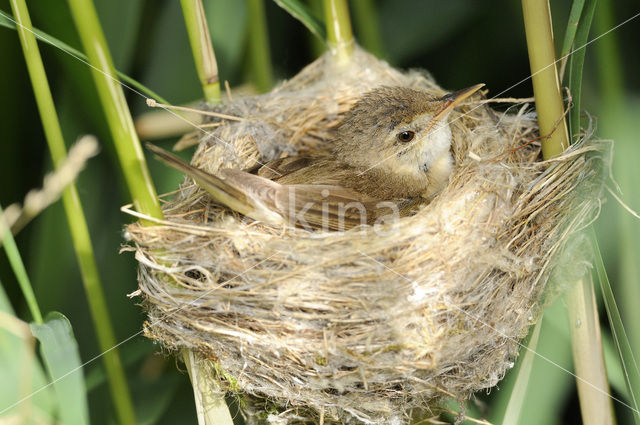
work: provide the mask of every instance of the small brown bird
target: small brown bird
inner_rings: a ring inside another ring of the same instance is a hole
[[[309,229],[344,230],[363,224],[375,224],[408,215],[414,207],[430,201],[447,183],[453,168],[453,159],[451,153],[452,135],[447,118],[453,108],[481,88],[484,84],[480,84],[437,98],[423,92],[404,87],[381,87],[364,94],[347,113],[343,120],[334,130],[333,139],[325,149],[301,155],[277,159],[262,166],[255,174],[235,169],[223,169],[213,175],[190,165],[171,154],[153,145],[147,146],[169,165],[191,177],[218,202],[255,220],[277,223],[287,223]]]

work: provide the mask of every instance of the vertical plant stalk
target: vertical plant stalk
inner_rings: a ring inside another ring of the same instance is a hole
[[[72,184],[63,191],[63,202],[69,225],[73,243],[100,347],[104,354],[103,358],[108,376],[111,393],[120,423],[125,424],[135,424],[135,415],[127,383],[116,345],[116,341],[100,280],[87,225],[75,185]],[[11,0],[11,6],[18,25],[18,31],[39,111],[54,165],[58,169],[66,156],[66,150],[60,126],[45,71],[34,34],[30,31],[32,27],[25,0]]]
[[[35,323],[39,324],[43,323],[43,318],[40,310],[23,262],[21,258],[13,236],[7,224],[4,219],[2,207],[0,205],[0,241],[5,251],[11,267],[15,275],[24,297],[28,308]]]
[[[199,425],[233,425],[233,420],[224,397],[224,392],[217,383],[202,367],[199,360],[192,350],[183,349],[181,353],[193,386],[197,417]]]
[[[354,49],[355,43],[352,30],[348,6],[346,0],[324,0],[324,5],[325,19],[327,31],[327,39],[330,51],[337,59],[338,64],[343,65],[349,63]]]
[[[248,0],[248,12],[249,24],[248,28],[249,34],[249,53],[251,72],[258,91],[262,93],[270,90],[273,85],[273,76],[266,16],[265,11],[264,0]]]
[[[68,0],[72,16],[86,54],[92,67],[92,73],[103,109],[113,138],[120,163],[123,169],[127,185],[133,199],[133,203],[137,211],[161,220],[163,216],[154,186],[147,167],[146,162],[121,85],[117,78],[109,50],[92,0]],[[144,225],[152,223],[143,220]]]
[[[564,107],[555,62],[555,55],[550,10],[548,0],[522,0],[522,5],[533,86],[540,133],[542,137],[542,152],[545,159],[551,158],[560,154],[569,146],[567,126],[564,117]]]
[[[574,365],[577,374],[581,379],[577,381],[577,385],[583,421],[584,425],[610,425],[614,423],[612,399],[602,392],[609,393],[609,388],[604,360],[602,340],[591,272],[590,272],[577,282],[573,283],[572,288],[565,299],[569,313]]]
[[[205,12],[201,0],[181,0],[181,4],[198,76],[204,92],[205,101],[211,104],[217,104],[221,102],[221,94],[217,63],[214,52]],[[205,392],[202,387],[199,370],[194,353],[190,350],[186,349],[181,352],[181,356],[188,370],[194,392],[194,398],[199,425],[234,425],[224,398],[224,394],[219,391],[211,392]],[[210,385],[216,385],[212,381]]]
[[[595,303],[590,301],[595,299],[593,285],[589,285],[591,277],[585,275],[580,281],[570,283],[570,289],[566,295],[569,310],[576,375],[580,378],[577,383],[583,421],[585,425],[609,423],[615,422],[612,404],[610,403],[608,381],[605,370],[598,317]],[[548,159],[563,152],[569,146],[569,137],[565,121],[563,104],[556,67],[550,9],[548,0],[522,0],[524,20],[540,131],[541,135],[553,134],[542,142],[543,159]],[[580,90],[580,86],[573,89]]]
[[[221,99],[219,77],[217,64],[206,17],[203,6],[202,0],[181,0],[181,4],[190,43],[198,76],[203,89],[205,101],[211,104],[215,104],[220,103]]]

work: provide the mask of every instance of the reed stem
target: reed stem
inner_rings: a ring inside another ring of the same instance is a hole
[[[217,64],[202,0],[181,0],[182,9],[198,76],[203,89],[205,101],[211,104],[216,104],[221,102],[221,94]]]
[[[146,162],[122,88],[117,78],[109,50],[92,0],[68,0],[72,16],[80,37],[83,46],[92,67],[92,73],[101,103],[106,116],[126,182],[131,194],[136,211],[161,220],[163,216],[155,189],[148,170]],[[143,220],[144,225],[152,223]]]
[[[570,288],[565,296],[568,306],[569,320],[572,337],[575,368],[583,422],[587,425],[594,424],[611,424],[615,422],[611,401],[608,395],[609,389],[604,361],[599,322],[590,270],[580,279],[575,282],[570,282]],[[555,63],[555,57],[549,0],[522,0],[527,42],[531,67],[539,126],[541,135],[551,135],[542,142],[543,159],[548,159],[560,154],[569,146],[569,134],[566,124],[563,103]],[[582,67],[582,61],[573,61],[574,66]],[[579,94],[581,87],[577,86],[572,89]],[[580,109],[580,104],[575,104],[574,108]],[[582,30],[578,27],[578,34]]]
[[[542,141],[542,151],[544,159],[549,159],[562,153],[569,145],[568,131],[564,115],[564,108],[557,71],[555,64],[555,56],[550,9],[548,0],[522,0],[522,5],[533,86],[540,133],[544,137]]]
[[[249,24],[249,49],[250,69],[255,85],[259,92],[263,93],[269,91],[273,85],[273,76],[266,17],[265,13],[264,0],[248,0]]]
[[[115,347],[117,343],[113,329],[99,275],[86,220],[75,185],[73,183],[63,191],[62,199],[70,228],[71,235],[96,333],[100,347],[104,354],[103,359],[108,376],[111,393],[120,424],[135,424],[135,413],[118,351]],[[32,26],[25,0],[11,0],[11,6],[18,25],[18,31],[39,111],[54,165],[57,169],[61,165],[67,153],[55,107],[35,36],[31,30]]]
[[[343,65],[350,62],[352,54],[354,50],[355,43],[352,30],[348,6],[346,0],[324,0],[325,19],[327,31],[327,39],[330,51],[337,59],[338,64]]]

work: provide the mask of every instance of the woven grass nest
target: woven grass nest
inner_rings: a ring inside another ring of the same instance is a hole
[[[154,226],[130,225],[127,230],[139,263],[139,288],[148,317],[144,333],[170,350],[191,349],[210,367],[210,378],[224,390],[243,395],[255,404],[247,422],[291,422],[383,423],[406,424],[417,410],[433,409],[443,397],[468,398],[473,392],[495,386],[517,357],[519,341],[537,319],[549,291],[548,281],[568,236],[592,218],[597,207],[603,155],[595,143],[584,141],[553,160],[541,162],[539,142],[526,143],[538,136],[534,115],[518,104],[510,113],[494,112],[477,95],[450,115],[456,168],[448,186],[426,207],[386,228],[362,227],[343,232],[322,232],[255,222],[212,202],[206,193],[188,178],[164,204],[165,220]],[[243,120],[210,119],[220,124],[203,137],[191,163],[212,173],[221,167],[251,168],[260,162],[311,149],[331,141],[331,130],[362,93],[381,85],[403,85],[443,95],[447,93],[422,72],[401,72],[357,49],[351,65],[339,67],[326,55],[268,94],[231,100],[215,109]]]

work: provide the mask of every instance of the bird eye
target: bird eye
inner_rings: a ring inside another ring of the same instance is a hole
[[[406,143],[412,141],[415,135],[415,132],[411,131],[403,131],[397,134],[397,139],[402,142]]]

